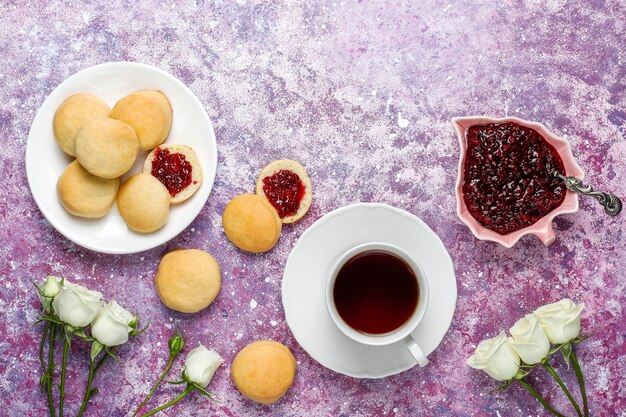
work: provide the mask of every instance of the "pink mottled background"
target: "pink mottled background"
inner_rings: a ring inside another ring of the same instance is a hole
[[[0,392],[2,416],[45,416],[45,397],[38,391],[37,345],[42,327],[31,327],[40,309],[31,282],[50,274],[62,275],[114,298],[152,323],[148,333],[118,350],[124,366],[109,363],[94,383],[100,390],[86,414],[94,416],[126,416],[158,374],[166,356],[166,342],[176,328],[186,330],[191,346],[201,342],[217,349],[226,360],[210,386],[223,402],[219,406],[196,394],[161,415],[178,416],[545,416],[538,402],[518,386],[494,395],[495,382],[464,364],[477,343],[538,306],[567,296],[585,304],[583,331],[594,336],[577,349],[585,370],[593,416],[626,416],[626,295],[625,214],[609,219],[594,200],[582,199],[580,212],[556,219],[557,242],[547,248],[530,235],[510,250],[496,244],[477,241],[455,215],[454,187],[458,148],[449,118],[461,115],[517,116],[544,123],[552,131],[569,139],[587,178],[598,187],[626,197],[626,33],[624,0],[380,1],[290,1],[282,4],[259,1],[90,2],[79,6],[66,1],[4,1],[0,7],[0,218],[0,272]],[[95,64],[123,59],[154,65],[182,79],[203,102],[215,125],[219,151],[218,172],[213,192],[197,219],[173,241],[144,253],[121,256],[98,254],[77,246],[58,234],[41,215],[28,190],[24,162],[26,140],[32,119],[47,95],[69,75]],[[326,212],[357,201],[385,202],[419,215],[440,236],[453,257],[460,295],[451,329],[427,367],[380,380],[357,380],[334,373],[320,366],[301,349],[286,326],[279,293],[287,255],[303,231]],[[221,228],[221,210],[236,193],[251,192],[258,172],[268,161],[283,157],[297,159],[308,169],[315,187],[313,208],[301,222],[286,227],[276,249],[260,256],[242,253],[229,244]],[[196,315],[175,314],[162,306],[151,282],[161,255],[177,247],[202,248],[212,253],[223,267],[223,289],[211,307]],[[271,338],[289,345],[299,362],[294,388],[277,405],[261,406],[244,399],[229,382],[229,365],[239,348],[259,338]],[[78,408],[87,371],[87,351],[81,343],[73,344],[67,408],[71,416]],[[530,378],[566,414],[573,415],[563,395],[553,396],[556,386],[543,375]],[[167,402],[181,387],[167,386],[154,397],[154,404]],[[173,376],[180,372],[183,358],[174,365]],[[574,388],[571,373],[564,378]]]

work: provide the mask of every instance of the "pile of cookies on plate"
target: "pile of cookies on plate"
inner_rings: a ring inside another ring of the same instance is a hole
[[[200,186],[203,178],[202,169],[193,148],[179,144],[164,144],[172,125],[173,111],[169,100],[163,92],[156,90],[138,90],[120,99],[112,108],[102,99],[94,95],[81,93],[72,95],[62,102],[55,113],[53,120],[54,137],[62,151],[76,159],[67,166],[57,182],[57,191],[60,203],[69,213],[77,217],[93,219],[106,216],[116,201],[120,214],[129,228],[139,233],[149,233],[160,229],[167,221],[171,204],[177,204],[191,197]],[[132,175],[122,183],[121,178],[130,171],[142,151],[149,151],[143,166],[143,172]]]

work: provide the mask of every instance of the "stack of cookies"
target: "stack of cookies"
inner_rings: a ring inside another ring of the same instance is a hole
[[[198,189],[202,181],[202,170],[194,151],[185,145],[162,145],[170,133],[173,113],[172,106],[164,93],[156,90],[138,90],[120,99],[111,109],[108,104],[98,97],[90,94],[75,94],[66,99],[58,108],[53,119],[54,136],[60,148],[67,154],[76,158],[64,171],[57,182],[57,190],[61,205],[72,215],[84,218],[101,218],[109,212],[116,200],[122,217],[130,229],[143,234],[159,230],[168,220],[170,205],[184,201]],[[144,165],[144,172],[133,175],[120,185],[121,177],[130,171],[141,151],[151,151]]]

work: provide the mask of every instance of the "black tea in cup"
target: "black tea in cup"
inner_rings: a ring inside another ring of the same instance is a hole
[[[370,250],[358,254],[349,259],[341,268],[337,274],[333,290],[333,299],[337,312],[344,322],[354,329],[365,334],[381,335],[395,331],[404,325],[416,311],[420,293],[417,277],[409,264],[397,255],[382,250]]]

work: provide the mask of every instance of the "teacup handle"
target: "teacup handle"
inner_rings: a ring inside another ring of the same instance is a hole
[[[405,344],[407,348],[412,355],[415,359],[420,367],[424,367],[428,365],[429,361],[424,353],[420,347],[412,336],[408,336],[405,340]]]

